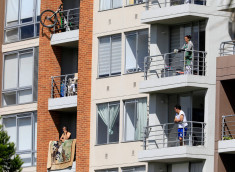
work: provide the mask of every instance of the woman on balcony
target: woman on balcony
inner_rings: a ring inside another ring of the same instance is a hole
[[[193,48],[194,46],[192,41],[191,40],[191,35],[187,35],[184,37],[185,43],[184,45],[183,45],[181,49],[175,49],[174,52],[176,53],[184,51],[184,74],[192,74],[193,70],[192,72],[192,67],[193,63],[192,60],[193,52]]]
[[[64,141],[69,139],[71,135],[71,134],[72,133],[68,132],[67,127],[64,126],[63,129],[63,133],[61,137],[60,136],[60,141],[64,142]]]

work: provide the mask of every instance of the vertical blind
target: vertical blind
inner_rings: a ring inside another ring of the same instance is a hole
[[[106,37],[104,38],[100,38],[99,43],[99,76],[105,75],[109,75],[110,67],[110,47],[111,49],[110,44],[110,37]]]
[[[28,118],[23,117],[25,118],[19,118],[18,121],[18,131],[19,135],[18,138],[19,136],[18,150],[31,150],[32,140],[32,130],[31,117],[26,117]]]
[[[111,48],[112,46],[111,53],[111,74],[116,74],[120,73],[121,69],[121,37],[119,36],[117,37],[113,37],[111,41],[112,41]]]

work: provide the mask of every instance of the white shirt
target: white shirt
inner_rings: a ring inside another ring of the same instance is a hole
[[[180,119],[180,116],[183,115],[183,123],[179,123],[178,126],[178,128],[184,128],[188,126],[188,125],[185,113],[181,110],[179,114],[177,112],[176,115],[176,119]]]

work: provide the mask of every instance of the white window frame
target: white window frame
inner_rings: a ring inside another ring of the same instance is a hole
[[[96,145],[103,145],[115,143],[119,143],[120,141],[120,109],[119,110],[119,119],[118,117],[119,123],[119,136],[118,136],[119,138],[117,142],[109,142],[109,128],[107,125],[107,143],[105,143],[99,144],[98,141],[99,134],[98,127],[99,124],[98,123],[99,114],[98,113],[98,105],[105,104],[109,105],[108,106],[108,110],[109,114],[110,114],[110,106],[115,105],[119,105],[120,108],[120,104],[120,102],[118,101],[113,102],[103,103],[97,104],[96,108],[97,106],[96,121]],[[110,119],[110,115],[109,116]]]
[[[125,74],[135,73],[140,72],[144,72],[144,69],[140,70],[138,70],[138,60],[139,62],[138,51],[139,51],[138,48],[138,40],[139,40],[138,38],[140,34],[140,32],[142,32],[146,31],[148,35],[149,38],[149,34],[148,28],[145,29],[137,30],[136,31],[126,32],[125,35]],[[136,68],[133,70],[128,72],[126,68],[126,64],[127,56],[126,51],[127,53],[127,37],[132,35],[135,35],[136,37],[136,54],[135,52],[136,60]],[[148,44],[147,46],[149,47],[149,39],[148,40]],[[148,49],[148,56],[149,54],[149,48]]]
[[[105,10],[101,9],[101,1],[103,0],[99,0],[99,11],[105,11],[109,10],[114,9],[122,8],[123,4],[123,0],[118,0],[121,1],[121,5],[117,7],[113,7],[113,1],[116,1],[114,0],[109,0],[111,1],[110,6],[108,9],[103,9]]]
[[[39,37],[40,27],[40,16],[37,16],[38,11],[36,10],[38,9],[37,6],[38,2],[42,1],[40,0],[31,0],[35,2],[33,2],[34,7],[33,12],[33,16],[32,21],[23,23],[21,23],[21,10],[22,0],[17,0],[19,1],[18,12],[18,20],[17,24],[10,26],[7,25],[7,6],[8,0],[6,0],[5,7],[5,15],[4,32],[4,43],[10,43],[34,38]],[[21,37],[21,28],[28,26],[30,26],[31,24],[34,28],[34,33],[33,37],[31,37],[23,39]],[[14,30],[12,29],[17,29],[17,32],[18,40],[7,42],[7,39],[6,34],[8,30]]]
[[[25,104],[34,102],[38,101],[33,97],[37,96],[37,86],[34,86],[34,80],[37,79],[38,78],[34,78],[35,72],[39,70],[34,68],[37,66],[38,66],[38,47],[34,47],[34,48],[23,49],[21,50],[9,52],[4,54],[3,57],[3,63],[2,84],[2,106],[10,106],[20,104]],[[32,78],[32,85],[30,86],[19,87],[19,67],[20,63],[19,61],[21,52],[32,52],[33,56],[33,61]],[[9,55],[13,55],[11,54],[17,54],[18,62],[17,80],[17,87],[15,88],[9,89],[5,89],[4,87],[4,83],[5,61],[5,56]],[[28,90],[32,90],[32,100],[31,102],[23,103],[19,103],[19,97],[20,91],[25,91]],[[9,105],[5,105],[3,104],[4,100],[4,95],[7,94],[12,94],[15,93],[16,95],[16,104]],[[35,88],[36,90],[36,91],[34,90]]]
[[[98,39],[98,59],[97,72],[98,78],[102,78],[114,76],[120,76],[122,73],[122,67],[121,69],[122,63],[122,34],[114,34],[116,35],[112,35],[100,37]],[[100,57],[101,59],[100,54],[100,39],[102,39],[103,38],[109,38],[110,40],[109,45],[110,43],[110,50],[109,48],[110,53],[109,62],[109,74],[103,76],[99,74],[99,69]],[[120,49],[121,53],[120,51],[121,55],[120,60],[121,61],[120,68],[120,72],[118,73],[112,74],[111,72],[112,68],[111,70],[112,62],[112,39],[115,38],[120,38],[121,40],[120,39],[121,43],[121,51]]]
[[[127,100],[124,100],[123,105],[124,105],[123,120],[123,142],[128,142],[139,141],[143,141],[143,139],[138,139],[134,138],[134,140],[126,140],[126,126],[127,128],[126,124],[127,126],[126,120],[127,122],[126,117],[127,119],[126,108],[126,103],[135,103],[135,118],[134,117],[135,123],[135,129],[136,127],[136,122],[137,118],[136,117],[137,117],[139,112],[138,111],[138,100],[141,99],[146,99],[146,107],[147,105],[147,99],[148,101],[147,97],[143,97],[139,98]]]
[[[27,154],[31,154],[31,164],[30,166],[26,166],[24,167],[36,166],[36,161],[33,159],[36,158],[37,150],[35,148],[36,143],[35,140],[37,141],[36,137],[35,128],[35,122],[37,118],[37,112],[26,112],[28,113],[23,113],[10,115],[2,116],[2,120],[3,128],[5,131],[4,120],[4,119],[13,118],[17,119],[16,120],[15,130],[16,134],[16,141],[15,145],[16,149],[16,154],[19,155]],[[19,150],[19,131],[18,120],[24,118],[29,118],[29,117],[31,118],[32,134],[31,132],[32,136],[31,145],[31,149],[29,150]]]

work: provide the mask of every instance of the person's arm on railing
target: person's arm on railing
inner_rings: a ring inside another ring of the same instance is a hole
[[[183,122],[184,116],[182,113],[180,116],[180,119],[177,119],[175,116],[174,122],[176,123]]]

